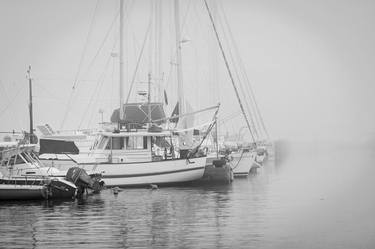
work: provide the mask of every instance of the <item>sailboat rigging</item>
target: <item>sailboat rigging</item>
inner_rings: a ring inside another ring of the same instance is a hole
[[[237,152],[232,153],[231,158],[234,158],[236,160],[232,163],[232,167],[234,175],[241,176],[247,176],[252,169],[256,169],[260,166],[257,162],[262,162],[265,156],[264,149],[262,152],[258,152],[264,147],[258,147],[260,144],[258,131],[257,130],[253,119],[251,115],[248,117],[241,99],[237,85],[235,81],[225,52],[214,21],[211,11],[208,5],[207,0],[203,0],[212,25],[215,34],[216,40],[219,46],[221,53],[223,59],[232,85],[236,95],[237,100],[239,104],[241,112],[245,120],[246,124],[251,136],[255,148],[242,148]],[[251,91],[251,96],[250,96],[255,103],[255,114],[260,118],[260,114],[250,86],[248,86]],[[264,130],[265,130],[264,123],[262,123]],[[244,90],[241,88],[242,92]],[[253,124],[253,127],[250,125]]]
[[[119,128],[114,131],[108,131],[100,132],[88,155],[70,155],[82,169],[89,170],[95,170],[103,173],[103,180],[107,186],[134,186],[154,184],[169,184],[187,182],[200,179],[203,175],[206,163],[206,155],[198,153],[200,144],[192,150],[182,150],[184,141],[180,143],[176,141],[175,132],[186,136],[187,131],[170,130],[156,126],[166,120],[162,108],[159,117],[154,117],[153,107],[159,104],[151,102],[151,71],[147,75],[147,96],[146,103],[124,103],[123,92],[125,80],[123,70],[124,65],[123,54],[123,25],[121,21],[124,19],[123,12],[123,0],[120,0],[120,55],[119,64],[120,70],[119,91],[120,107],[113,113],[118,113],[118,118],[111,120],[117,122]],[[180,46],[179,21],[179,0],[174,0],[175,15],[177,57],[178,87],[179,121],[183,123],[182,129],[191,129],[186,125],[185,117],[192,114],[186,113],[183,93]],[[57,167],[63,167],[64,162],[54,162]],[[217,115],[218,106],[216,106],[215,116]],[[208,126],[212,128],[212,121]],[[136,119],[138,123],[132,123]],[[214,108],[205,108],[210,110]],[[137,115],[141,115],[140,119]]]
[[[207,10],[215,35],[216,38],[225,63],[226,68],[228,72],[230,79],[236,95],[241,111],[245,120],[250,133],[253,141],[256,142],[254,135],[252,130],[246,113],[244,108],[236,85],[233,76],[225,53],[219,36],[217,31],[216,26],[211,13],[210,9],[206,0],[204,0],[205,6]]]

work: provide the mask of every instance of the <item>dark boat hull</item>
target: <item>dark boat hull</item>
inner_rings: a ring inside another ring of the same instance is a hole
[[[45,199],[43,192],[45,192],[45,188],[42,186],[19,185],[12,184],[4,184],[0,185],[0,200],[28,200],[41,199]]]
[[[65,180],[56,178],[54,179],[36,179],[32,180],[10,179],[0,179],[0,200],[21,200],[44,199],[70,199],[75,197],[77,188],[76,189],[75,185]]]

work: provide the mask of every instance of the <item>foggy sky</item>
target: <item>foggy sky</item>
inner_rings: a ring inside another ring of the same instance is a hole
[[[238,1],[221,0],[224,9],[240,52],[271,138],[285,138],[322,140],[327,139],[364,139],[375,134],[374,96],[375,38],[375,3],[371,1],[291,1]],[[26,68],[32,64],[34,83],[34,124],[49,124],[58,129],[60,125],[78,68],[96,1],[2,0],[0,6],[0,131],[28,129],[27,91]],[[118,10],[118,0],[99,1],[95,21],[80,75],[71,110],[65,123],[65,129],[86,128],[90,123],[93,127],[99,120],[98,108],[104,109],[105,119],[109,119],[112,108],[117,106],[117,71],[114,60],[109,62],[100,91],[108,93],[102,101],[96,102],[92,110],[87,107],[97,82],[106,66],[107,57],[114,43],[108,42],[92,68],[87,68]],[[202,0],[181,1],[182,13],[190,8],[182,36],[192,41],[183,47],[184,82],[198,82],[202,87],[198,94],[195,86],[189,83],[185,88],[187,95],[198,96],[201,100],[209,95],[207,86],[203,86],[204,80],[211,77],[207,72],[208,66],[197,66],[193,59],[206,58],[208,46],[203,34],[210,28]],[[147,17],[147,1],[136,1],[133,7],[129,9],[129,22],[127,28],[127,38],[141,41]],[[223,116],[239,110],[226,73],[222,59],[218,57],[218,65]],[[236,122],[222,128],[234,132],[242,125]],[[116,41],[117,23],[111,32],[109,40]],[[163,33],[166,38],[173,29],[167,25]],[[132,65],[127,68],[127,78],[131,79]],[[168,9],[165,13],[167,21],[172,16]],[[134,50],[129,42],[127,52]],[[164,1],[164,5],[172,5],[172,1]],[[193,73],[202,68],[203,73]],[[163,49],[165,54],[172,50]],[[165,66],[163,70],[167,72],[169,68]],[[140,82],[146,78],[139,76]],[[132,60],[134,66],[135,51]],[[169,64],[168,57],[164,65]]]

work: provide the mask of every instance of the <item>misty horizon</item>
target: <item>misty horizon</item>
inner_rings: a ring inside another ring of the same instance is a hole
[[[271,2],[255,1],[222,1],[219,5],[219,16],[224,11],[253,89],[266,126],[272,139],[331,141],[365,141],[375,137],[375,117],[372,110],[375,100],[372,95],[375,91],[373,70],[375,63],[375,36],[373,32],[375,3],[368,1],[316,1],[312,4],[298,1]],[[107,57],[113,51],[118,52],[118,20],[116,16],[119,1],[99,1],[97,7],[95,1],[0,1],[0,11],[2,38],[0,42],[0,116],[1,120],[0,131],[28,130],[27,88],[26,69],[31,64],[34,87],[34,125],[47,123],[56,129],[60,128],[76,76],[77,86],[63,129],[92,128],[100,121],[99,109],[104,109],[104,119],[108,120],[118,101],[116,90],[118,83],[118,71],[116,58],[112,58],[106,67]],[[187,41],[182,48],[185,94],[192,99],[195,108],[206,106],[219,99],[222,104],[219,116],[225,117],[240,110],[218,49],[216,75],[212,71],[210,56],[212,49],[217,49],[212,30],[202,1],[181,2],[181,13],[183,17],[182,38]],[[126,23],[126,33],[130,39],[125,43],[127,64],[126,69],[127,85],[131,81],[133,69],[148,22],[149,6],[147,1],[129,2]],[[163,20],[163,37],[168,41],[163,48],[163,72],[168,75],[173,52],[172,1],[165,1]],[[233,135],[245,124],[242,116],[238,115],[220,129]],[[144,68],[137,77],[138,82],[147,80],[147,59],[140,65]],[[169,95],[173,101],[174,75],[170,74]],[[97,57],[93,59],[109,29],[108,38]],[[94,11],[95,16],[85,52],[85,43]],[[218,90],[210,91],[213,81],[217,82]],[[80,71],[77,77],[81,55],[84,54]]]

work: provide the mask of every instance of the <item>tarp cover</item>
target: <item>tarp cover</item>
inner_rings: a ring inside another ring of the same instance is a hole
[[[79,150],[73,141],[58,140],[50,139],[40,139],[40,147],[39,154],[79,154]]]
[[[124,114],[125,119],[120,123],[135,123],[142,124],[147,122],[148,120],[148,116],[149,106],[150,104],[151,114],[151,118],[152,120],[156,120],[165,118],[165,114],[162,103],[130,103],[128,104],[124,104]],[[119,108],[113,111],[111,118],[111,122],[114,123],[119,123],[120,120],[119,115]]]

